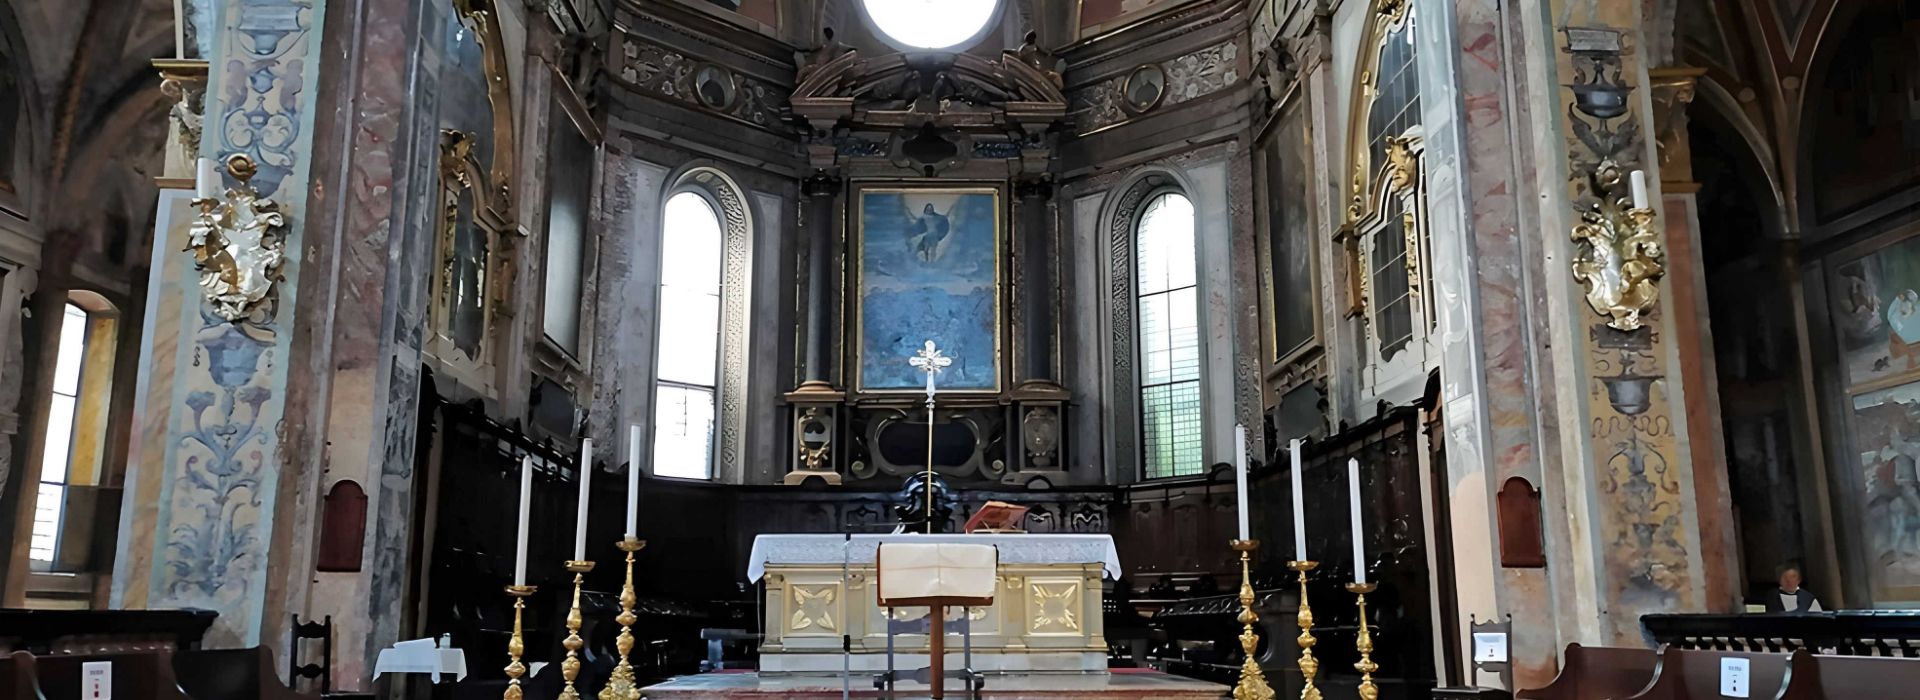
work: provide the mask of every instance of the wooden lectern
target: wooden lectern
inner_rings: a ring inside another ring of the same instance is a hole
[[[876,588],[879,606],[887,608],[928,606],[929,684],[932,699],[944,699],[945,608],[955,606],[967,608],[991,606],[998,568],[998,552],[993,546],[982,544],[924,543],[884,543],[879,546],[876,558]],[[969,688],[974,687],[974,678],[969,674]]]

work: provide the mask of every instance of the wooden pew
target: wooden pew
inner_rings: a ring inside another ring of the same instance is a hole
[[[250,648],[188,651],[175,654],[171,663],[179,686],[194,700],[317,700],[319,696],[294,691],[281,681],[275,669],[274,653],[264,645]]]
[[[34,657],[23,651],[17,651],[0,658],[0,699],[9,700],[44,700],[40,694],[35,676]]]
[[[1750,698],[1758,700],[1818,700],[1820,696],[1813,655],[1801,649],[1788,654],[1747,652],[1683,650],[1669,645],[1661,648],[1653,682],[1646,689],[1626,700],[1720,700],[1721,660],[1728,657],[1749,659]]]
[[[171,649],[95,655],[59,655],[41,656],[33,658],[33,672],[44,700],[83,700],[82,668],[84,663],[98,661],[112,661],[111,674],[112,696],[120,700],[192,700],[179,687],[174,678]]]
[[[1584,647],[1576,643],[1568,645],[1561,671],[1550,684],[1538,689],[1520,691],[1516,697],[1522,700],[1615,700],[1633,695],[1648,687],[1653,679],[1657,658],[1652,650],[1632,648]]]
[[[1890,657],[1833,656],[1817,655],[1814,659],[1819,695],[1828,700],[1848,700],[1856,698],[1891,698],[1920,696],[1920,659]]]

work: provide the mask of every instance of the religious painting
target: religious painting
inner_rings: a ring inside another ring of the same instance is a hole
[[[1268,243],[1271,361],[1286,362],[1317,342],[1319,325],[1314,236],[1310,214],[1309,127],[1305,111],[1296,104],[1288,108],[1275,126],[1262,150],[1267,197],[1265,202]]]
[[[853,213],[857,240],[857,387],[863,391],[920,391],[926,384],[925,375],[907,361],[931,339],[952,362],[938,377],[940,388],[955,391],[998,391],[1001,300],[999,259],[1002,212],[1000,190],[993,188],[874,188],[858,189]]]
[[[1853,485],[1852,501],[1863,541],[1870,585],[1875,603],[1920,600],[1920,383],[1910,383],[1857,396],[1853,399],[1852,452],[1858,455],[1854,474],[1843,480]]]
[[[1920,92],[1920,54],[1903,34],[1919,17],[1903,3],[1878,3],[1858,16],[1834,45],[1838,48],[1823,76],[1814,76],[1813,97],[1807,102],[1811,123],[1810,171],[1822,175],[1809,181],[1816,218],[1823,223],[1866,209],[1894,194],[1920,187],[1920,102],[1912,98]]]
[[[1906,383],[1920,377],[1920,290],[1920,237],[1909,237],[1836,267],[1831,295],[1832,314],[1848,386],[1855,393]]]

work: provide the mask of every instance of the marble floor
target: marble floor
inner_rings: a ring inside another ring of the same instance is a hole
[[[1229,687],[1151,671],[1133,671],[1098,675],[1059,675],[989,676],[981,695],[986,700],[1217,700],[1229,696]],[[841,698],[842,684],[836,676],[816,676],[761,678],[757,673],[712,673],[681,677],[643,689],[642,696],[648,700],[722,700],[776,698],[825,700]],[[928,698],[926,684],[902,683],[894,696],[900,700]],[[858,698],[878,698],[868,676],[856,674],[850,696]],[[964,700],[967,696],[959,680],[947,684],[946,697],[952,700]]]

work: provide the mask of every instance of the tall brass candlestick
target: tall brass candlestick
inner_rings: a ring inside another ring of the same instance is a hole
[[[509,680],[502,700],[522,700],[523,695],[520,678],[526,673],[526,667],[521,660],[524,649],[522,630],[522,622],[525,599],[531,596],[536,590],[536,586],[524,585],[510,585],[505,588],[507,593],[514,598],[514,618],[512,632],[508,643],[509,665],[504,669]]]
[[[1297,572],[1300,589],[1300,599],[1297,616],[1297,623],[1301,630],[1296,642],[1302,651],[1297,664],[1303,676],[1302,700],[1321,700],[1321,694],[1315,684],[1319,663],[1312,652],[1317,641],[1311,631],[1314,625],[1313,617],[1308,600],[1307,573],[1317,568],[1317,561],[1289,561],[1289,568]]]
[[[1360,660],[1354,664],[1354,668],[1362,674],[1362,681],[1358,688],[1358,695],[1361,700],[1378,700],[1378,690],[1372,679],[1372,673],[1380,668],[1370,658],[1373,645],[1367,619],[1367,611],[1365,595],[1378,589],[1375,583],[1351,583],[1346,586],[1347,590],[1356,594],[1359,613],[1359,628],[1356,639],[1356,648],[1360,655]]]
[[[640,695],[629,660],[629,655],[635,643],[630,628],[638,620],[633,611],[637,598],[634,587],[633,568],[635,553],[643,549],[646,543],[632,536],[627,536],[616,546],[625,553],[625,581],[619,599],[621,611],[615,619],[622,626],[615,643],[620,657],[609,677],[607,685],[598,693],[598,700],[639,700]]]
[[[1239,599],[1242,609],[1236,619],[1244,626],[1239,638],[1244,654],[1240,679],[1232,694],[1233,700],[1272,700],[1276,695],[1264,679],[1264,674],[1257,661],[1258,637],[1252,624],[1260,619],[1253,609],[1255,596],[1250,577],[1250,554],[1259,547],[1258,540],[1232,540],[1230,546],[1240,554],[1242,577]]]
[[[580,697],[574,683],[582,666],[578,656],[579,650],[584,647],[584,641],[578,634],[583,621],[580,605],[580,595],[583,583],[583,574],[594,569],[594,562],[583,560],[568,560],[565,569],[574,573],[572,598],[570,610],[566,619],[566,626],[569,632],[563,643],[567,653],[561,668],[565,684],[559,696],[559,700],[579,700]]]

